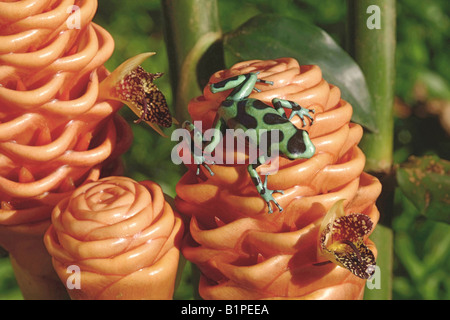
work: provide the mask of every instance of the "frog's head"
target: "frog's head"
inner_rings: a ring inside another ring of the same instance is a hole
[[[220,81],[212,84],[211,83],[210,88],[212,93],[216,93],[233,89],[240,87],[239,91],[242,89],[241,86],[249,87],[244,89],[245,90],[251,89],[250,91],[254,89],[254,84],[258,81],[257,76],[259,72],[250,73],[234,76]]]

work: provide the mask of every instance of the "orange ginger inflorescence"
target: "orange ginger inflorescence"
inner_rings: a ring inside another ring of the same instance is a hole
[[[300,66],[296,60],[288,58],[264,61],[256,60],[238,63],[229,69],[216,72],[210,79],[210,84],[241,74],[259,71],[258,78],[273,82],[273,85],[256,84],[257,89],[249,96],[270,105],[273,98],[295,101],[302,107],[315,110],[314,122],[305,126],[297,115],[291,120],[297,127],[307,130],[316,150],[314,156],[308,159],[289,160],[282,157],[278,158],[278,172],[268,176],[268,190],[283,190],[285,194],[278,194],[274,197],[284,210],[268,214],[266,203],[259,195],[247,171],[247,165],[213,165],[214,176],[210,175],[204,167],[200,175],[196,174],[197,167],[193,164],[177,185],[176,207],[179,212],[190,218],[190,232],[183,245],[182,251],[186,258],[198,266],[202,274],[199,285],[199,293],[205,299],[359,299],[363,295],[366,278],[373,273],[376,249],[367,237],[376,225],[380,216],[375,203],[382,187],[377,179],[364,172],[365,158],[363,153],[358,147],[363,131],[361,126],[351,122],[352,106],[341,98],[339,88],[323,80],[320,68],[314,65]],[[189,111],[193,121],[201,121],[204,130],[211,128],[220,104],[229,92],[212,93],[208,85],[201,96],[192,100],[189,105]],[[368,219],[357,216],[358,222],[352,226],[361,226],[367,221],[367,227],[353,233],[358,237],[338,238],[338,234],[346,234],[337,225],[344,222],[345,218],[324,220],[331,208],[340,201],[344,215],[361,214]],[[327,242],[321,242],[322,222],[326,222],[325,227],[331,224]],[[264,170],[263,165],[256,170]]]
[[[36,1],[0,1],[0,225],[0,244],[9,251],[15,263],[33,273],[44,272],[32,264],[42,260],[37,254],[43,253],[42,236],[49,225],[51,210],[59,201],[85,182],[96,180],[101,176],[120,172],[118,158],[131,144],[131,132],[127,123],[116,113],[123,104],[99,98],[99,84],[109,73],[103,65],[113,53],[114,41],[108,32],[91,21],[97,9],[97,0],[41,0]],[[29,248],[30,253],[20,253],[25,248]],[[32,249],[36,244],[41,248]]]
[[[60,202],[52,213],[52,224],[44,237],[46,246],[53,259],[53,265],[63,283],[69,282],[79,287],[68,291],[72,299],[106,300],[153,299],[172,299],[174,291],[179,259],[179,246],[183,231],[183,225],[180,217],[174,212],[165,198],[160,186],[150,181],[137,182],[129,178],[111,176],[81,186],[69,197]],[[66,271],[71,265],[79,268],[79,284],[70,281],[71,274]]]

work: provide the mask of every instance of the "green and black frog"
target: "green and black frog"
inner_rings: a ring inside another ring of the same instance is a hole
[[[267,173],[263,183],[255,168],[266,163],[273,155],[279,155],[291,160],[303,158],[311,158],[315,152],[315,147],[311,141],[307,131],[296,127],[290,120],[297,114],[306,126],[305,117],[309,118],[312,125],[314,110],[304,108],[295,102],[276,98],[272,100],[273,107],[257,99],[249,98],[253,90],[260,91],[254,87],[257,82],[273,85],[270,81],[258,79],[258,73],[249,73],[232,77],[210,85],[211,92],[215,93],[233,89],[224,101],[220,104],[214,124],[215,132],[210,141],[205,147],[202,154],[194,159],[198,167],[197,175],[201,164],[207,169],[212,176],[214,174],[207,163],[204,154],[211,154],[219,143],[226,129],[256,130],[256,141],[249,141],[252,146],[259,148],[262,135],[268,134],[264,141],[268,141],[266,148],[266,153],[258,156],[256,163],[249,164],[247,169],[259,195],[267,202],[269,214],[273,212],[270,202],[274,203],[281,213],[282,208],[273,197],[273,193],[283,193],[283,190],[271,190],[267,188]],[[182,126],[195,134],[203,142],[201,135],[191,122],[187,121]],[[284,109],[291,109],[291,115],[287,117]]]

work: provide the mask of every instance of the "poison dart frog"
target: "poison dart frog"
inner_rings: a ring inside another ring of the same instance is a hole
[[[254,86],[258,82],[273,85],[271,81],[262,80],[257,78],[258,73],[250,73],[232,77],[210,85],[211,92],[215,93],[233,89],[223,102],[219,106],[214,124],[215,131],[210,143],[206,145],[201,156],[196,159],[198,176],[200,165],[204,166],[210,174],[214,175],[202,154],[211,154],[219,143],[222,136],[226,129],[241,129],[245,131],[251,129],[256,131],[256,141],[249,141],[259,149],[262,135],[267,134],[267,153],[258,156],[256,162],[248,165],[247,170],[259,194],[267,204],[269,213],[273,212],[270,202],[274,203],[280,212],[284,210],[273,197],[273,193],[283,193],[283,190],[271,190],[267,188],[267,173],[263,183],[255,168],[267,162],[276,151],[282,156],[290,160],[305,158],[311,158],[315,152],[315,147],[311,141],[307,131],[296,127],[290,120],[297,114],[302,121],[304,127],[306,124],[305,117],[309,118],[312,125],[314,111],[300,106],[295,102],[276,98],[272,99],[273,107],[257,99],[249,98],[253,90],[260,91]],[[187,121],[182,125],[203,142],[201,135],[191,122]],[[293,110],[288,118],[285,112],[284,108]],[[273,139],[275,131],[279,139]]]

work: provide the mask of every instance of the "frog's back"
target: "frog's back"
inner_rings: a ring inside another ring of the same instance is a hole
[[[268,105],[263,102],[259,100],[253,99],[248,99],[244,106],[244,110],[240,110],[240,114],[246,114],[256,119],[257,126],[253,128],[266,129],[274,129],[273,126],[282,125],[290,122],[289,120],[281,116],[272,106]]]

